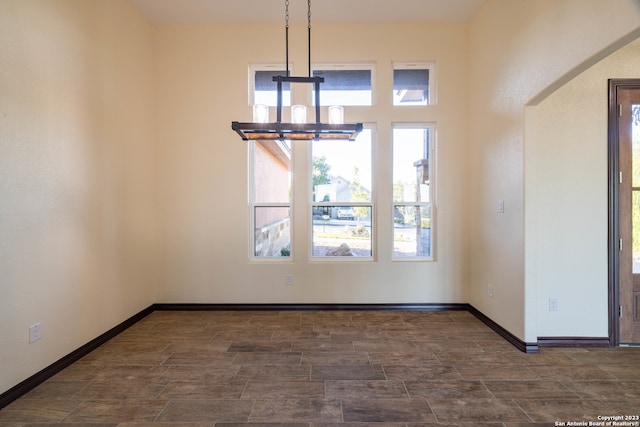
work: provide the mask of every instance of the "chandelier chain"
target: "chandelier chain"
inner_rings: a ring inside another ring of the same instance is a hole
[[[285,3],[285,22],[287,29],[289,26],[289,0],[286,0]]]
[[[308,11],[307,15],[308,21],[308,75],[310,78],[312,74],[311,65],[311,0],[308,0]]]

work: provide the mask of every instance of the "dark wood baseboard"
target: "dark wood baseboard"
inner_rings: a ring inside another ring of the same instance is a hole
[[[198,311],[253,310],[257,311],[262,310],[266,311],[285,310],[320,310],[324,311],[333,310],[412,310],[435,311],[468,311],[469,304],[459,304],[455,303],[447,304],[431,304],[427,303],[421,304],[218,304],[160,303],[153,305],[153,309],[159,311]]]
[[[607,337],[538,337],[538,345],[541,347],[612,347],[611,340]]]
[[[420,310],[443,311],[447,310],[468,311],[521,351],[527,353],[538,353],[538,343],[525,343],[471,305],[466,303],[438,304],[431,304],[427,303],[421,304],[179,304],[167,303],[169,304],[155,304],[154,309],[160,311],[195,311],[218,310],[333,310]]]
[[[468,307],[468,311],[509,342],[521,351],[525,353],[539,353],[538,343],[527,343],[521,340],[510,332],[495,322],[487,316],[471,305],[469,303]]]
[[[150,306],[99,336],[45,368],[0,395],[0,409],[22,396],[56,374],[88,354],[153,312],[154,308]]]

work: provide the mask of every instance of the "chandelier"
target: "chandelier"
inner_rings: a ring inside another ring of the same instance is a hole
[[[232,128],[244,141],[253,140],[354,140],[363,129],[362,123],[347,124],[343,122],[343,108],[339,106],[328,106],[329,123],[321,123],[320,112],[320,84],[324,82],[324,77],[318,76],[312,76],[311,65],[311,0],[308,0],[308,26],[308,77],[302,77],[291,76],[289,69],[289,0],[285,0],[285,35],[286,69],[285,75],[273,76],[273,80],[277,86],[276,122],[269,122],[268,105],[254,105],[254,122],[244,122],[232,121]],[[306,107],[299,105],[291,106],[291,123],[282,122],[282,100],[283,83],[296,83],[313,84],[315,97],[315,122],[306,124]]]

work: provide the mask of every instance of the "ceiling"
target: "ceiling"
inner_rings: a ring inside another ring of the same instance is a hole
[[[485,0],[316,0],[311,3],[311,22],[359,23],[374,22],[429,22],[462,23],[470,20]],[[132,0],[133,4],[138,8],[149,21],[155,24],[199,24],[240,23],[284,23],[285,0]],[[289,0],[290,22],[307,22],[307,0]]]

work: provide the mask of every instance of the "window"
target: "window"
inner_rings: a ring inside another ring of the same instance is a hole
[[[433,189],[435,133],[435,126],[427,124],[410,125],[406,124],[394,124],[392,138],[393,172],[393,242],[394,246],[393,259],[432,259],[433,251]]]
[[[253,226],[252,246],[253,250],[252,258],[264,258],[285,257],[290,260],[291,252],[291,147],[289,142],[271,141],[250,141],[250,205],[251,211],[250,215]]]
[[[355,141],[327,140],[307,142],[309,186],[306,192],[308,211],[300,226],[309,230],[310,252],[311,259],[336,261],[357,260],[372,261],[375,256],[375,204],[372,163],[375,132],[373,127],[367,125]],[[391,170],[381,171],[380,179],[392,179],[391,225],[393,240],[392,260],[424,261],[434,259],[435,159],[436,125],[429,123],[394,123],[392,127]],[[250,160],[249,195],[251,231],[250,255],[253,260],[292,260],[292,208],[293,204],[291,143],[287,141],[249,141]],[[350,65],[318,66],[311,70],[314,76],[322,76],[326,80],[321,85],[321,105],[373,106],[374,65]],[[428,105],[434,102],[435,63],[393,63],[393,104],[397,106],[411,105],[416,106]],[[276,83],[272,81],[273,76],[286,74],[283,66],[250,66],[251,102],[276,105]],[[283,105],[291,105],[292,91],[290,83],[283,83]],[[313,93],[313,86],[309,85],[308,95]]]
[[[393,106],[418,105],[428,105],[434,102],[431,89],[435,68],[434,64],[430,63],[411,64],[405,63],[394,63],[393,80]]]
[[[312,257],[346,257],[342,259],[371,259],[373,255],[373,233],[372,156],[372,128],[365,128],[354,142],[322,140],[312,142],[311,153],[312,191],[311,225]]]
[[[325,106],[337,105],[346,106],[371,106],[373,103],[372,86],[373,74],[373,65],[348,65],[342,66],[334,65],[332,66],[322,66],[313,69],[313,76],[320,76],[325,78],[324,82],[320,86],[320,105]],[[315,104],[315,93],[312,98]]]
[[[261,104],[269,106],[277,106],[277,83],[273,81],[273,76],[282,76],[286,75],[286,67],[279,65],[254,65],[249,68],[250,78],[249,105]],[[291,90],[289,82],[283,82],[283,106],[287,106],[291,105]]]

